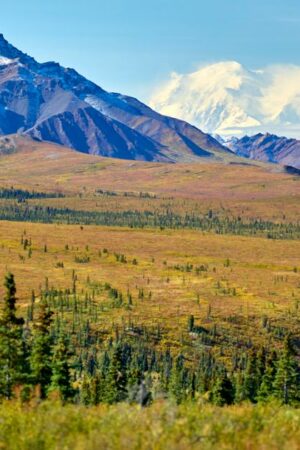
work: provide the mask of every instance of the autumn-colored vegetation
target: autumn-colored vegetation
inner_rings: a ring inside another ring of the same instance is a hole
[[[0,328],[0,357],[5,363],[0,371],[0,394],[5,401],[0,407],[0,441],[4,448],[177,448],[298,449],[299,361],[300,249],[299,177],[281,173],[276,166],[259,164],[238,166],[221,164],[171,165],[109,160],[78,154],[51,144],[24,144],[23,150],[0,157],[0,280],[7,280],[0,290],[5,305],[15,303],[13,282],[17,286],[16,303],[12,316],[4,311]],[[7,342],[19,349],[20,361],[4,350]],[[11,427],[13,421],[21,432],[22,440],[17,439]],[[9,363],[12,367],[11,377],[7,377]],[[46,431],[45,420],[52,425]]]
[[[13,450],[96,450],[100,449],[116,450],[123,449],[160,450],[169,449],[180,450],[191,449],[212,450],[216,449],[225,450],[237,449],[242,450],[299,450],[300,411],[292,408],[279,406],[275,404],[254,406],[249,405],[220,408],[211,405],[191,403],[178,406],[168,403],[158,402],[147,408],[142,409],[138,406],[121,404],[111,406],[105,405],[90,408],[68,405],[62,408],[60,404],[51,402],[35,406],[25,406],[12,402],[0,405],[0,444],[2,448]]]

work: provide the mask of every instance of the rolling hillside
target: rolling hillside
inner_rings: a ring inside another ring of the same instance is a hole
[[[0,153],[0,187],[11,187],[62,192],[68,194],[67,198],[54,200],[62,205],[71,205],[76,208],[93,209],[113,208],[115,197],[96,196],[96,190],[111,191],[120,194],[117,198],[118,209],[125,209],[130,206],[144,209],[148,207],[155,208],[158,204],[167,205],[166,199],[176,211],[203,212],[213,209],[236,217],[240,215],[244,217],[292,221],[300,218],[298,205],[300,192],[299,176],[285,174],[280,166],[250,161],[245,163],[245,159],[237,158],[234,163],[210,162],[205,158],[201,159],[201,164],[176,164],[148,163],[105,158],[78,153],[67,148],[49,143],[41,143],[19,136],[10,136],[0,140]],[[140,192],[149,193],[157,198],[148,199],[125,196],[126,191],[138,196]]]

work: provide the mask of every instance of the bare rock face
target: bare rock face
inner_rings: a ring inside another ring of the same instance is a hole
[[[183,121],[160,115],[136,99],[119,94],[109,93],[71,69],[65,68],[54,62],[39,63],[33,58],[20,51],[7,42],[0,34],[0,135],[20,133],[42,141],[49,141],[68,146],[78,151],[106,156],[151,161],[197,161],[200,157],[221,159],[231,152],[210,136]]]

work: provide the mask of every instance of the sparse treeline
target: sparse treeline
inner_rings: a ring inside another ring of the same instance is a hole
[[[65,197],[65,195],[61,193],[50,193],[31,191],[21,189],[17,189],[13,187],[9,188],[0,188],[0,199],[11,199],[16,200],[19,202],[23,202],[30,199],[36,199],[57,198],[61,198]]]
[[[1,312],[0,331],[0,396],[4,399],[10,399],[19,394],[24,401],[37,394],[41,399],[58,394],[62,400],[87,405],[95,405],[99,403],[136,402],[144,406],[159,398],[168,398],[180,403],[203,396],[209,401],[219,406],[246,401],[256,403],[276,399],[285,404],[299,405],[300,399],[300,376],[295,347],[296,340],[291,336],[286,336],[282,351],[276,352],[266,348],[253,348],[234,354],[231,369],[213,356],[205,347],[196,351],[192,361],[182,353],[173,354],[167,347],[164,351],[159,345],[163,332],[160,327],[148,329],[129,322],[114,328],[114,338],[110,337],[100,325],[101,309],[93,299],[94,293],[81,296],[76,292],[76,274],[73,275],[73,287],[62,292],[49,287],[48,279],[37,298],[33,291],[26,318],[18,317],[16,305],[16,288],[13,274],[8,274],[5,279],[5,294]],[[104,287],[111,302],[111,307],[118,307],[125,303],[129,309],[133,301],[129,292],[125,300],[121,294],[106,283]],[[192,315],[188,320],[189,333],[196,330]]]
[[[108,196],[109,197],[114,197],[118,196],[125,197],[141,198],[148,199],[155,199],[157,198],[156,194],[151,193],[147,192],[119,192],[106,190],[100,189],[96,189],[95,192],[96,195]]]
[[[67,208],[57,208],[26,204],[22,205],[14,203],[8,203],[0,206],[0,220],[32,222],[51,223],[115,226],[138,228],[146,228],[146,227],[174,229],[192,229],[219,234],[227,234],[251,236],[262,236],[272,239],[300,239],[300,223],[277,223],[269,221],[259,220],[243,220],[239,217],[223,217],[210,211],[207,214],[199,215],[188,214],[182,215],[177,214],[169,210],[164,212],[143,211],[131,210],[118,212],[108,211],[87,211],[75,210]]]

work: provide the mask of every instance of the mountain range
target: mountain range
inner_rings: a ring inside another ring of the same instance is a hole
[[[32,57],[15,48],[0,33],[0,135],[23,135],[38,141],[48,141],[68,147],[84,153],[133,160],[168,162],[196,162],[207,160],[230,162],[240,162],[242,157],[300,168],[300,141],[270,134],[257,133],[253,136],[240,136],[241,133],[279,124],[289,126],[300,120],[300,91],[297,99],[293,78],[300,79],[300,69],[290,68],[290,97],[286,91],[286,81],[282,86],[283,95],[274,81],[277,77],[265,71],[248,71],[236,62],[214,64],[190,75],[182,76],[174,74],[170,82],[149,102],[158,112],[135,98],[117,93],[108,92],[70,68],[65,68],[55,62],[39,63]],[[277,86],[277,101],[270,93]],[[270,80],[269,95],[266,87]],[[188,119],[193,125],[181,119]],[[283,96],[286,105],[283,109]],[[10,140],[6,146],[15,141]]]
[[[128,159],[169,162],[181,162],[196,161],[200,158],[216,159],[235,158],[234,154],[211,136],[184,121],[161,115],[136,99],[122,94],[110,93],[83,77],[73,69],[65,68],[54,62],[41,63],[13,46],[0,34],[0,135],[19,133],[41,141],[49,141],[66,146],[85,153]]]
[[[290,139],[266,133],[267,134],[259,134],[252,136],[245,136],[242,138],[233,138],[225,143],[225,144],[239,156],[262,161],[276,163],[286,166],[293,167],[300,170],[300,141],[294,139]]]

